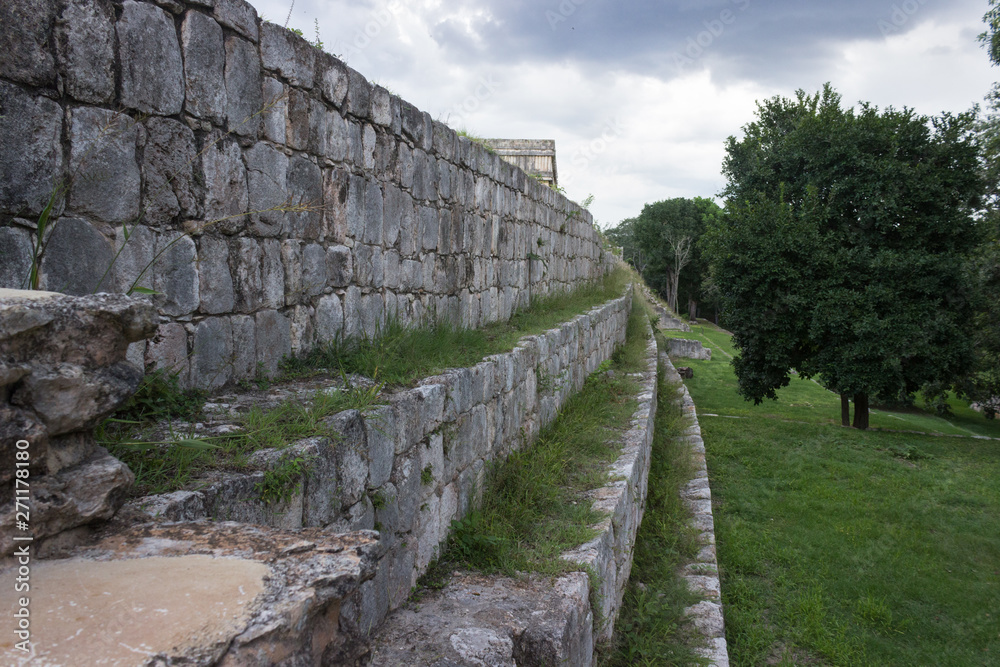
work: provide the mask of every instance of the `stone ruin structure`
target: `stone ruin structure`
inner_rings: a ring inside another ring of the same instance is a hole
[[[30,544],[33,638],[27,659],[14,645],[18,620],[12,613],[0,621],[0,655],[7,664],[76,665],[100,658],[122,664],[281,665],[419,662],[419,651],[442,645],[456,665],[491,661],[590,664],[595,642],[609,638],[631,565],[631,546],[642,515],[655,404],[656,345],[649,347],[640,405],[605,488],[593,490],[594,503],[608,514],[595,539],[564,556],[600,573],[599,597],[591,600],[586,574],[516,582],[460,574],[423,615],[399,611],[447,537],[448,526],[474,505],[486,466],[530,442],[624,338],[632,291],[470,368],[455,369],[382,397],[382,405],[368,412],[346,411],[327,419],[332,435],[288,444],[314,461],[294,494],[275,506],[262,501],[256,483],[282,452],[263,452],[257,473],[225,473],[189,489],[124,503],[133,473],[94,442],[92,428],[132,395],[145,370],[175,372],[184,386],[230,391],[237,381],[274,373],[281,359],[337,337],[377,336],[390,317],[409,325],[440,317],[469,328],[504,319],[532,297],[597,279],[615,265],[587,211],[290,32],[261,20],[244,0],[16,0],[0,8],[0,165],[0,289],[0,330],[0,450],[6,463],[25,453],[31,520],[19,524],[17,468],[5,464],[0,475],[0,589],[15,590],[24,545]],[[487,590],[508,600],[510,610],[544,610],[545,622],[530,627],[464,613],[451,602],[483,597]],[[405,639],[433,618],[446,619],[417,646]],[[540,375],[561,380],[543,388]]]

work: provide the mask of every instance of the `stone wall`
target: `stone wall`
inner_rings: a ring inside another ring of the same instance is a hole
[[[152,290],[161,321],[154,340],[133,346],[128,357],[139,365],[176,370],[186,384],[209,388],[276,369],[281,358],[337,336],[374,335],[389,315],[410,323],[432,314],[470,327],[504,318],[533,295],[566,288],[601,275],[612,264],[586,211],[327,54],[279,26],[262,21],[243,0],[62,0],[15,0],[0,10],[0,165],[0,287],[22,287],[29,272],[38,223],[50,201],[52,217],[42,243],[39,288],[75,294],[127,290],[134,285]]]
[[[314,463],[297,494],[279,506],[263,504],[255,488],[263,473],[227,475],[202,490],[147,497],[130,503],[129,512],[141,515],[133,519],[197,520],[205,517],[272,525],[279,528],[323,527],[335,532],[379,529],[382,548],[374,577],[343,603],[340,620],[360,636],[379,626],[389,611],[401,606],[446,539],[452,520],[460,519],[473,503],[488,464],[533,441],[542,428],[553,421],[564,402],[583,387],[584,380],[624,342],[632,299],[631,287],[625,294],[540,335],[525,337],[512,352],[489,357],[474,367],[458,369],[422,381],[419,386],[384,397],[388,404],[364,414],[350,409],[327,420],[337,436],[306,439],[281,453],[308,456]],[[628,481],[613,483],[601,496],[613,511],[598,541],[573,556],[589,563],[589,548],[596,550],[597,566],[610,586],[606,604],[616,604],[631,564],[631,545],[645,495],[645,468],[636,467],[634,458],[647,465],[648,452],[626,438],[627,450],[614,470]],[[617,507],[623,494],[630,505]],[[652,418],[647,404],[642,418]]]

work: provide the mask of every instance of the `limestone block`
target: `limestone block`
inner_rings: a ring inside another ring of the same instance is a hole
[[[165,11],[151,4],[126,0],[123,5],[122,14],[116,25],[121,66],[121,100],[124,105],[142,112],[173,116],[181,111],[185,95],[181,51],[172,19]]]
[[[338,59],[328,54],[319,54],[317,64],[319,84],[323,97],[337,108],[342,109],[347,95],[349,80],[347,66]]]
[[[239,136],[256,137],[261,132],[263,125],[262,112],[264,108],[260,60],[256,48],[253,44],[235,36],[230,36],[225,39],[225,69],[226,113],[229,130]]]
[[[359,119],[369,119],[371,116],[371,108],[372,86],[365,78],[364,76],[352,68],[347,67],[348,81],[348,88],[346,98],[346,112]]]
[[[400,269],[400,260],[399,253],[394,250],[383,253],[384,278],[383,283],[386,288],[392,290],[399,289],[401,276]]]
[[[361,415],[357,410],[348,410],[327,418],[324,422],[338,436],[334,442],[336,457],[339,501],[342,507],[351,507],[361,500],[367,487],[368,479],[367,447],[365,425]]]
[[[308,305],[296,305],[291,311],[291,346],[293,355],[300,355],[312,348],[315,341],[315,330],[313,324],[315,309]]]
[[[224,386],[232,377],[233,363],[232,365],[233,351],[232,327],[229,319],[224,317],[213,317],[202,321],[196,327],[193,340],[193,349],[191,363],[191,384],[200,388],[212,390]]]
[[[405,143],[400,143],[399,148],[396,177],[401,186],[405,189],[409,189],[413,187],[414,169],[413,150]]]
[[[100,447],[96,447],[90,457],[78,465],[55,474],[32,480],[31,528],[33,537],[38,540],[96,521],[110,519],[123,503],[127,489],[134,481],[134,477],[127,467]],[[0,554],[8,555],[14,550],[15,520],[15,507],[11,502],[9,509],[0,514]]]
[[[45,97],[34,97],[19,87],[0,80],[0,97],[3,101],[3,112],[0,116],[0,164],[4,164],[4,177],[0,179],[0,210],[16,215],[35,216],[44,208],[55,188],[62,171],[62,152],[60,144],[63,112],[57,103]]]
[[[64,84],[68,94],[79,101],[97,104],[107,103],[113,98],[115,89],[114,68],[114,32],[111,2],[74,0],[66,5],[61,14],[56,20],[56,38],[57,56],[64,75]],[[12,45],[13,57],[23,57],[30,52]],[[34,61],[33,69],[45,63],[45,56],[38,56]],[[18,35],[24,38],[23,23],[18,25]],[[10,72],[11,68],[4,63],[0,67],[3,71]],[[42,12],[35,16],[36,20],[48,12]],[[2,24],[11,25],[5,19]],[[46,2],[47,7],[54,7]]]
[[[343,162],[349,159],[351,152],[351,139],[347,121],[336,112],[320,107],[325,119],[323,126],[325,133],[323,141],[323,154],[330,160],[337,162]]]
[[[230,318],[233,332],[233,368],[232,373],[233,379],[241,379],[254,377],[257,371],[256,362],[256,329],[254,317],[239,315],[235,315]]]
[[[181,316],[191,313],[198,308],[200,301],[200,281],[198,273],[197,250],[195,243],[190,236],[178,232],[159,236],[157,244],[157,252],[159,256],[154,265],[155,289],[159,294],[154,297],[154,302],[161,312],[173,316]]]
[[[426,441],[417,448],[420,455],[419,464],[422,476],[426,470],[430,470],[433,478],[430,483],[424,484],[422,479],[423,491],[423,496],[433,494],[441,481],[445,479],[444,439],[442,434],[438,433],[430,435]],[[448,523],[443,524],[446,529],[450,523],[450,519]],[[456,492],[455,501],[457,510],[457,494]]]
[[[108,270],[114,257],[111,243],[90,224],[81,219],[64,217],[56,220],[46,244],[45,251],[41,264],[42,284],[45,290],[77,295],[84,295],[99,291],[107,292],[114,289],[114,282]]]
[[[376,152],[378,144],[378,137],[372,125],[366,123],[362,129],[362,165],[365,170],[373,172],[376,168]]]
[[[43,0],[22,0],[18,2],[5,2],[0,9],[0,39],[5,46],[0,52],[0,69],[6,77],[19,82],[41,86],[52,86],[55,82],[55,61],[49,48],[52,32],[52,26],[57,14],[58,6]]]
[[[264,136],[270,141],[280,145],[285,144],[286,139],[288,112],[287,103],[288,92],[283,84],[276,79],[269,77],[264,77],[262,86],[263,110],[263,128]]]
[[[188,335],[183,325],[175,322],[169,322],[160,325],[154,337],[150,340],[145,353],[145,365],[158,369],[162,369],[172,374],[177,374],[183,378],[188,378]]]
[[[288,90],[287,103],[288,122],[286,136],[287,145],[295,150],[306,151],[312,151],[317,141],[316,134],[318,127],[313,126],[311,114],[311,99],[307,92],[293,87]]]
[[[409,138],[417,147],[421,147],[425,130],[424,125],[424,116],[418,109],[408,102],[403,101],[401,104],[401,117],[402,131],[405,137]]]
[[[417,220],[418,227],[421,231],[421,244],[424,251],[434,251],[438,249],[438,236],[440,229],[440,224],[436,209],[422,205],[417,208]]]
[[[12,397],[12,402],[17,405],[30,406],[43,422],[51,436],[93,427],[110,414],[136,390],[143,373],[127,362],[120,362],[105,368],[87,370],[78,365],[64,363],[33,369],[32,373],[24,378]]]
[[[139,213],[140,172],[136,157],[137,128],[135,122],[127,115],[96,108],[82,107],[72,111],[70,132],[71,150],[70,162],[74,177],[70,188],[69,205],[74,211],[95,216],[106,223],[135,223]]]
[[[345,242],[348,230],[348,199],[350,192],[350,173],[340,168],[324,169],[323,198],[323,236],[329,242],[340,245]]]
[[[316,50],[302,38],[277,24],[266,22],[261,25],[261,37],[260,41],[263,64],[266,69],[276,71],[292,85],[307,88],[312,87],[315,78],[316,58]]]
[[[326,273],[329,284],[335,287],[346,287],[352,282],[354,275],[353,260],[351,250],[344,246],[331,246],[326,253]]]
[[[349,162],[360,169],[364,169],[364,159],[362,125],[352,119],[348,118],[346,123],[348,135],[348,146],[347,153]]]
[[[254,234],[258,236],[270,237],[279,235],[282,230],[285,213],[280,209],[288,198],[288,159],[286,155],[263,142],[255,144],[244,153],[247,171],[248,205],[251,211],[250,217]]]
[[[415,555],[413,551],[407,548],[401,548],[395,551],[395,557],[391,559],[390,569],[389,594],[391,608],[395,609],[401,606],[410,596],[412,587],[416,583]]]
[[[291,353],[291,324],[287,317],[275,310],[264,310],[256,313],[255,319],[257,363],[267,375],[273,375],[277,372],[279,363],[283,358]]]
[[[343,301],[344,327],[344,337],[347,339],[358,339],[363,335],[363,331],[361,323],[361,289],[355,285],[352,285],[346,289]]]
[[[362,637],[371,636],[384,620],[389,610],[389,567],[379,567],[374,578],[361,585],[358,596],[361,602],[358,619],[358,625]]]
[[[404,291],[415,292],[423,288],[423,270],[420,262],[413,260],[402,260],[400,267],[400,286]]]
[[[322,228],[323,179],[319,167],[311,161],[300,155],[295,155],[289,161],[286,187],[288,195],[293,205],[303,207],[299,212],[287,212],[288,230],[291,235],[304,240],[315,240],[319,238]]]
[[[205,196],[204,215],[207,225],[217,226],[225,233],[237,233],[242,227],[244,214],[248,211],[249,199],[247,184],[247,172],[243,163],[239,145],[233,140],[213,133],[208,140],[212,142],[202,153],[202,167],[207,191]]]
[[[415,148],[413,156],[414,160],[413,195],[415,199],[433,201],[437,199],[437,189],[436,184],[437,176],[436,163],[434,159],[422,150]]]
[[[235,248],[233,276],[234,280],[236,307],[240,312],[252,312],[258,309],[262,302],[263,285],[261,278],[261,267],[263,263],[263,253],[259,242],[250,238],[240,237]]]
[[[316,309],[316,325],[315,325],[317,340],[321,344],[338,338],[344,334],[344,322],[343,309],[339,297],[335,294],[322,297]]]
[[[232,29],[253,42],[257,42],[259,38],[257,11],[248,3],[241,0],[212,0],[214,8],[214,16],[222,25]]]
[[[383,241],[384,215],[384,200],[381,186],[377,180],[367,180],[365,186],[364,211],[364,225],[361,240],[366,243],[381,245]]]
[[[354,281],[358,286],[379,288],[383,286],[384,280],[384,273],[383,254],[380,247],[359,244],[354,247]]]
[[[372,90],[371,97],[371,115],[372,121],[376,124],[387,128],[391,128],[392,120],[391,95],[388,90],[379,85],[375,85]]]
[[[216,21],[200,12],[188,11],[181,26],[181,43],[184,55],[185,95],[185,108],[187,112],[200,118],[208,119],[219,125],[225,121],[228,107],[228,98],[225,83],[226,50],[222,29]]]
[[[30,233],[26,230],[18,227],[0,227],[0,288],[11,289],[21,289],[27,286],[27,279],[30,271],[32,254]]]
[[[231,313],[235,304],[234,284],[229,264],[229,244],[222,238],[211,236],[203,236],[199,241],[198,263],[200,311],[211,314]]]
[[[369,472],[368,487],[374,489],[380,487],[389,482],[393,467],[395,451],[395,438],[396,428],[394,412],[391,406],[382,406],[368,412],[364,417],[364,422]]]
[[[153,116],[143,124],[146,139],[142,159],[143,193],[143,222],[148,225],[159,226],[167,224],[179,215],[189,219],[198,217],[198,203],[195,193],[193,160],[196,154],[194,133],[185,125],[174,120]]]
[[[417,549],[415,565],[418,570],[425,571],[431,561],[439,555],[440,549],[440,544],[446,536],[446,531],[442,535],[442,527],[440,519],[440,499],[436,494],[432,494],[420,505],[418,517],[418,525],[415,529],[415,536],[417,540]]]
[[[362,296],[360,302],[360,307],[359,312],[361,320],[361,330],[364,335],[370,338],[374,338],[378,336],[384,327],[385,321],[385,309],[382,295],[378,293],[370,293]]]

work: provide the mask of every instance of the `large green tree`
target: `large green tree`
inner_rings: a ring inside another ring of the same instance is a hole
[[[735,365],[743,396],[758,403],[788,384],[791,372],[818,377],[825,386],[841,395],[846,423],[849,397],[855,401],[855,427],[867,429],[869,400],[910,395],[928,381],[956,376],[972,363],[972,341],[966,325],[972,314],[968,259],[978,240],[975,213],[982,190],[973,114],[928,119],[909,110],[879,109],[864,103],[856,109],[842,107],[840,96],[828,85],[814,96],[799,91],[795,99],[774,98],[758,105],[757,119],[744,128],[744,138],[729,137],[724,165],[726,214],[710,233],[706,244],[730,329],[740,353]]]

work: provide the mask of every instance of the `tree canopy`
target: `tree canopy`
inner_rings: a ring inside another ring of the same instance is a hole
[[[829,84],[813,96],[799,90],[795,99],[774,98],[758,104],[757,119],[744,127],[744,138],[729,137],[723,171],[727,178],[725,214],[705,240],[729,327],[740,354],[734,363],[743,396],[758,403],[788,384],[791,372],[818,377],[826,387],[855,401],[855,427],[867,428],[869,397],[891,400],[912,393],[929,381],[952,377],[969,367],[974,352],[967,324],[972,315],[968,259],[979,239],[975,217],[982,189],[973,113],[929,119],[907,109],[882,111],[864,102],[856,109],[842,107],[840,97]]]
[[[697,304],[706,300],[704,283],[707,273],[707,266],[702,256],[699,241],[710,223],[721,215],[722,209],[710,199],[695,197],[669,199],[645,205],[638,217],[625,220],[607,233],[608,237],[623,248],[623,257],[642,274],[648,285],[662,294],[672,309],[678,312],[685,311],[692,316],[696,315]]]

